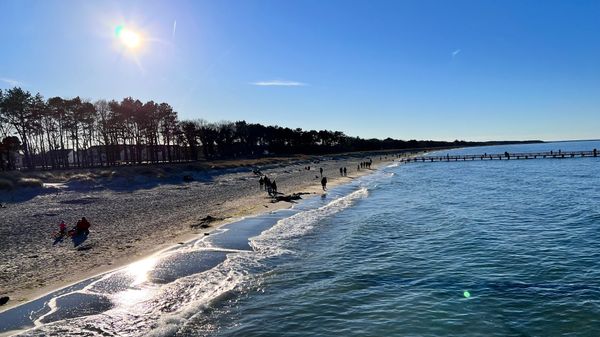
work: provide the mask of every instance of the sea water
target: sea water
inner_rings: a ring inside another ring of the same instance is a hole
[[[600,159],[594,158],[517,160],[394,164],[299,204],[292,209],[247,219],[227,226],[205,238],[177,247],[118,271],[102,275],[0,315],[0,327],[20,318],[20,328],[37,327],[24,335],[48,335],[267,336],[600,336]],[[472,148],[447,151],[451,154],[591,150],[600,147],[600,142],[587,141]]]
[[[288,254],[267,260],[269,271],[256,276],[255,285],[218,306],[214,335],[223,336],[600,336],[600,158],[561,160],[480,161],[461,163],[416,163],[387,168],[376,178],[363,183],[367,190],[351,207],[319,220],[301,236],[283,239],[278,243]],[[600,142],[567,142],[449,150],[450,154],[591,150],[600,147]],[[191,335],[207,321],[200,318],[182,335]]]

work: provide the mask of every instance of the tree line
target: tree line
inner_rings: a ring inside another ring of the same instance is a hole
[[[44,98],[40,93],[34,94],[17,87],[0,92],[0,171],[16,169],[19,157],[23,168],[36,169],[107,166],[130,164],[191,161],[245,157],[258,157],[267,155],[322,154],[356,151],[478,145],[482,143],[458,141],[452,142],[383,139],[366,139],[348,136],[338,131],[293,129],[277,126],[268,126],[244,121],[211,123],[201,119],[189,120],[179,120],[177,112],[167,103],[145,102],[129,97],[116,101],[98,100],[93,102],[76,97],[70,99],[58,97]]]

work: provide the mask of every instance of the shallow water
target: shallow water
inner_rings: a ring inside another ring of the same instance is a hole
[[[376,336],[388,335],[409,336],[600,336],[600,246],[600,180],[599,176],[600,158],[434,163],[414,163],[390,167],[297,205],[294,209],[242,220],[203,238],[29,304],[0,314],[0,332],[18,327],[8,323],[19,318],[19,327],[38,326],[25,335],[59,335],[252,336],[309,336],[313,335]],[[600,147],[600,142],[571,142],[457,150],[451,153],[589,150]]]

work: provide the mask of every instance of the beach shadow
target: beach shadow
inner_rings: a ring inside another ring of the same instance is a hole
[[[9,208],[11,203],[18,203],[28,201],[38,196],[42,195],[46,195],[59,192],[60,190],[56,188],[50,187],[26,187],[8,191],[0,191],[0,202],[4,207],[0,207],[0,214],[4,208]]]
[[[92,244],[87,244],[89,245],[81,246],[77,247],[76,250],[79,251],[85,251],[90,250],[94,247],[93,246]]]
[[[155,188],[163,185],[180,186],[181,189],[187,189],[195,184],[203,184],[214,183],[216,179],[220,176],[232,173],[237,173],[229,170],[219,170],[197,171],[192,172],[184,171],[172,176],[166,177],[158,177],[139,175],[132,177],[120,177],[114,178],[108,181],[99,182],[97,186],[103,189],[107,189],[116,192],[130,193],[139,190],[146,190]],[[246,171],[251,172],[250,168],[246,168]]]
[[[99,200],[100,200],[100,198],[92,197],[88,197],[84,198],[67,200],[60,201],[61,204],[80,205],[84,205],[93,203]]]

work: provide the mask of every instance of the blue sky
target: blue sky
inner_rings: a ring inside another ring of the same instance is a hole
[[[30,91],[51,96],[116,99],[127,96],[171,103],[183,118],[202,118],[212,121],[241,119],[296,128],[341,130],[353,136],[403,139],[480,140],[538,139],[551,140],[600,138],[600,1],[457,1],[293,0],[137,1],[56,1],[1,0],[0,11],[0,89],[17,84]],[[113,32],[119,24],[142,34],[141,48],[133,53],[124,49]]]

